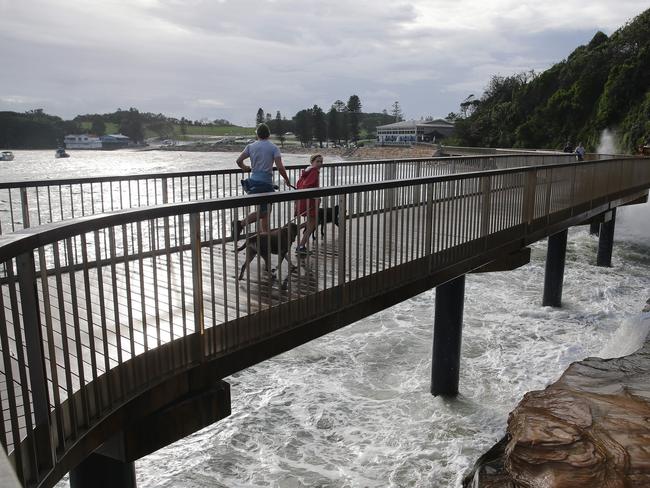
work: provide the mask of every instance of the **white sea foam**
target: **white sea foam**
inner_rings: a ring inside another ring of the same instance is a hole
[[[650,330],[650,312],[642,313],[637,316],[626,319],[596,356],[603,358],[615,358],[628,355],[638,350],[646,339]]]
[[[601,135],[597,151],[600,154],[607,154],[611,155],[620,154],[620,152],[616,144],[615,135],[612,131],[608,129],[604,129],[601,133]]]

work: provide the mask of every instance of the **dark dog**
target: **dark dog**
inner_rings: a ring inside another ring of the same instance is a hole
[[[339,224],[339,205],[335,205],[334,207],[324,208],[318,208],[318,221],[320,225],[320,230],[321,236],[325,236],[325,227],[326,223],[333,222],[338,228]],[[312,233],[312,238],[315,239],[315,229]]]
[[[288,254],[292,244],[298,235],[298,226],[295,222],[291,222],[281,228],[272,230],[267,234],[259,234],[259,243],[258,236],[249,236],[249,240],[237,249],[237,252],[246,249],[246,258],[239,275],[239,281],[243,278],[246,268],[250,263],[257,253],[264,259],[266,269],[268,273],[275,277],[271,270],[271,254],[275,254],[279,256],[278,269],[286,257],[290,270],[295,269]],[[270,253],[269,250],[269,242],[270,244]]]

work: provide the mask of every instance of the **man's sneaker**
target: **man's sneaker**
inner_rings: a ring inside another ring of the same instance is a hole
[[[296,249],[296,254],[298,254],[300,256],[307,256],[309,255],[309,251],[308,250],[305,246],[301,246]]]
[[[238,241],[240,238],[243,227],[242,223],[238,220],[235,220],[231,222],[231,234],[234,241]]]

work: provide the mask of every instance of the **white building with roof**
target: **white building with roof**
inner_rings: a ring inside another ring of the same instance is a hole
[[[417,121],[413,120],[397,122],[377,127],[377,136],[376,140],[378,145],[411,145],[420,142],[437,142],[449,136],[453,133],[454,127],[454,123],[443,119],[438,119],[430,121]]]
[[[102,149],[102,143],[99,137],[87,134],[72,134],[64,136],[64,144],[66,149]]]

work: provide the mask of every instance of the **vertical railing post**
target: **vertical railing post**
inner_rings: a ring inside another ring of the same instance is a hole
[[[387,181],[396,179],[396,171],[397,165],[396,161],[392,161],[384,166],[384,181]],[[395,194],[395,188],[389,188],[384,190],[384,204],[385,210],[393,207]]]
[[[426,211],[425,234],[425,240],[424,255],[427,256],[433,254],[432,243],[433,245],[433,222],[434,218],[433,211],[433,193],[434,187],[432,183],[428,183],[426,187],[427,198]]]
[[[50,423],[48,389],[38,300],[36,284],[35,262],[33,252],[29,251],[16,257],[16,261],[21,300],[21,307],[23,315],[24,336],[28,362],[34,420],[34,441],[38,471],[47,470],[54,465]],[[51,313],[47,309],[44,313]]]
[[[161,178],[162,202],[164,204],[169,203],[168,200],[168,182],[166,177]]]
[[[20,188],[21,208],[23,224],[23,228],[30,228],[29,208],[27,194],[27,190],[24,186]]]
[[[409,204],[419,204],[421,197],[422,185],[417,185],[413,187],[413,201]],[[418,161],[416,164],[416,168],[414,177],[419,178],[422,174],[422,161]]]
[[[192,213],[190,216],[190,239],[192,270],[193,290],[193,305],[195,332],[196,341],[195,350],[198,356],[198,360],[201,362],[205,360],[205,336],[204,311],[203,294],[202,271],[201,244],[201,236],[200,232],[201,228],[200,217],[199,213]]]
[[[481,204],[481,237],[486,238],[489,232],[489,227],[491,212],[491,176],[483,176],[481,180],[482,206]]]
[[[330,172],[330,176],[329,181],[330,179],[329,185],[332,186],[337,186],[336,175],[337,166],[331,165],[333,166],[328,166],[329,172]]]
[[[340,300],[340,306],[345,305],[345,298],[343,291],[346,280],[346,258],[347,260],[346,252],[347,248],[346,244],[347,238],[347,204],[347,194],[339,195],[339,227],[338,250],[338,284],[341,289]]]
[[[571,169],[571,186],[570,201],[570,205],[572,209],[572,216],[576,205],[575,198],[576,200],[576,184],[577,168],[578,167],[574,166]]]
[[[536,183],[536,169],[532,169],[527,172],[525,179],[526,178],[524,185],[524,192],[522,206],[522,223],[529,225],[531,224],[534,216],[535,201]]]
[[[164,239],[165,249],[169,250],[171,242],[170,237],[169,218],[168,216],[163,218],[164,224]],[[165,176],[161,179],[162,193],[162,203],[165,204],[169,203],[168,194],[168,180]]]

